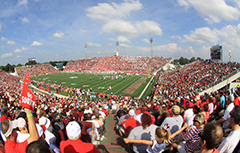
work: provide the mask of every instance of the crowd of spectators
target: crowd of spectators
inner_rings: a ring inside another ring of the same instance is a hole
[[[228,75],[235,71],[239,71],[240,65],[239,63],[227,63],[207,61],[196,61],[175,70],[167,72],[158,72],[156,81],[157,81],[156,85],[155,86],[155,95],[158,99],[165,100],[176,100],[177,98],[188,97],[194,97],[198,93],[208,88],[212,85],[213,85],[220,80],[226,79]]]
[[[79,97],[60,98],[33,91],[37,98],[36,101],[37,104],[33,111],[26,108],[21,108],[19,102],[22,86],[20,83],[20,77],[12,76],[4,71],[0,70],[0,80],[1,134],[3,144],[0,148],[0,152],[38,152],[79,152],[80,148],[82,152],[98,152],[96,141],[101,142],[104,138],[105,129],[108,113],[106,106],[110,109],[114,106],[120,107],[116,113],[117,122],[116,127],[121,137],[129,139],[124,139],[128,146],[128,152],[159,152],[166,151],[193,152],[197,151],[202,152],[231,152],[239,150],[240,129],[239,125],[240,121],[240,108],[239,104],[240,94],[240,88],[235,88],[230,91],[223,89],[217,92],[209,93],[199,96],[195,91],[199,89],[205,89],[211,84],[238,69],[240,65],[236,63],[213,63],[209,61],[202,62],[197,61],[173,71],[158,74],[155,99],[141,100],[117,98],[118,99],[111,98],[104,100],[95,100],[83,99]],[[121,57],[107,57],[103,61],[99,58],[97,63],[93,59],[83,60],[83,69],[88,68],[93,70],[108,71],[106,70],[117,71],[113,69],[96,68],[98,63],[104,67],[109,63],[113,64],[120,63]],[[129,66],[131,62],[138,62],[137,58],[133,60],[131,57],[125,57],[129,63],[125,62],[124,69],[131,71]],[[43,74],[41,67],[36,74],[33,68],[30,75],[38,75]],[[31,69],[26,68],[21,70],[22,74],[26,73]],[[135,72],[143,70],[144,65],[141,65]],[[139,57],[139,60],[147,62],[148,58],[144,59]],[[134,141],[135,140],[150,140],[146,142]],[[73,65],[72,70],[76,71]],[[47,66],[44,70],[49,70]]]
[[[20,78],[24,78],[26,74],[27,73],[31,75],[29,76],[36,76],[49,74],[54,73],[60,72],[58,70],[54,68],[51,64],[47,63],[43,64],[30,65],[17,67],[16,68],[17,77],[18,75]]]
[[[104,72],[110,73],[108,72],[117,73],[121,72],[139,74],[149,73],[151,74],[162,67],[165,64],[170,62],[170,59],[161,57],[146,57],[120,56],[109,56],[105,57],[102,57],[89,59],[85,59],[69,61],[66,66],[64,70],[66,72],[90,72],[97,73]]]

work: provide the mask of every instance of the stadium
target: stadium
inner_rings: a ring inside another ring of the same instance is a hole
[[[54,0],[50,1],[38,0],[14,0],[2,2],[0,12],[0,31],[1,35],[0,52],[0,153],[138,153],[174,153],[197,152],[204,153],[211,152],[218,153],[231,152],[236,153],[240,152],[240,66],[239,59],[240,23],[240,3],[235,0],[210,0],[206,1],[196,0],[151,1],[145,0],[121,0],[102,1]]]

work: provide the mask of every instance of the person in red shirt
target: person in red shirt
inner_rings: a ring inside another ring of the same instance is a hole
[[[80,141],[81,133],[81,128],[79,124],[75,121],[70,121],[66,128],[68,138],[70,138],[66,141],[61,141],[60,145],[60,149],[61,153],[79,153],[77,152],[86,153],[100,153],[100,151],[91,143],[86,143],[81,140]]]
[[[128,136],[128,135],[133,128],[137,126],[141,125],[138,121],[134,119],[135,113],[135,112],[132,108],[129,112],[129,118],[124,121],[123,120],[122,126],[124,129],[125,133],[124,133],[127,138]]]
[[[12,121],[8,120],[3,120],[1,124],[1,130],[2,134],[6,137],[5,148],[5,153],[21,153],[25,152],[27,145],[32,142],[38,140],[38,135],[37,131],[33,117],[32,113],[31,115],[31,110],[27,108],[24,108],[25,111],[27,115],[28,122],[28,126],[30,135],[25,141],[21,143],[17,143],[16,140],[18,135],[16,130],[17,126],[18,125],[16,120]]]

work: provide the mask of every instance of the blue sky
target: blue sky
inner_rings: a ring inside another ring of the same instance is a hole
[[[200,57],[206,59],[210,58],[210,47],[217,44],[223,45],[223,61],[228,63],[228,59],[229,50],[231,50],[231,61],[240,61],[240,0],[141,0],[137,1],[127,0],[30,0],[0,0],[0,65],[13,64],[25,64],[29,58],[35,57],[37,61],[41,63],[50,61],[83,59],[85,56],[85,44],[87,44],[88,58],[98,57],[111,56],[116,54],[116,42],[119,41],[119,55],[142,56],[150,56],[150,46],[149,39],[153,37],[153,52],[154,56],[159,56],[176,58],[183,57]]]

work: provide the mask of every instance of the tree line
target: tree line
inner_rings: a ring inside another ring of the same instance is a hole
[[[0,66],[0,69],[4,71],[9,73],[13,73],[15,71],[15,67],[23,66],[23,65],[19,63],[20,64],[15,65],[15,64],[12,65],[8,63],[7,62],[6,66]],[[68,61],[51,61],[49,62],[54,68],[57,64],[55,63],[63,63],[63,66],[67,66],[66,65]],[[25,66],[30,64],[27,62],[26,61]],[[48,63],[47,61],[46,63]],[[39,64],[38,62],[37,64]]]

